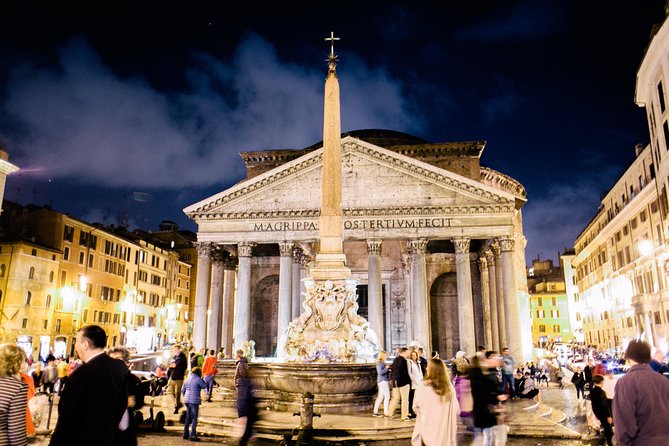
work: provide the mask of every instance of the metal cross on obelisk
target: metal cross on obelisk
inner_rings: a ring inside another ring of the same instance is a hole
[[[337,60],[338,62],[337,56],[334,52],[334,42],[335,40],[339,41],[341,39],[339,38],[334,36],[334,32],[331,32],[331,36],[324,39],[326,41],[330,41],[330,52],[327,59],[330,69],[333,70],[336,65]]]

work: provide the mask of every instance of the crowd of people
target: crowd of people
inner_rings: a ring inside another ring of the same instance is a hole
[[[35,428],[28,402],[36,393],[42,393],[52,398],[58,394],[58,419],[49,440],[51,446],[68,445],[137,446],[137,422],[134,416],[143,406],[149,383],[164,383],[154,388],[166,387],[174,401],[175,414],[185,405],[183,439],[198,441],[197,426],[199,407],[204,400],[211,402],[219,358],[225,358],[225,351],[203,350],[189,352],[189,360],[179,344],[173,347],[171,358],[166,366],[158,365],[151,375],[151,381],[141,379],[131,371],[130,350],[121,346],[106,349],[107,335],[100,326],[92,325],[81,328],[77,334],[74,346],[78,359],[56,358],[51,354],[42,361],[32,362],[17,344],[0,344],[0,445],[24,446],[34,439]],[[256,412],[248,407],[254,405],[247,365],[242,351],[238,351],[235,383],[240,394],[239,414],[249,420],[245,442],[249,438]]]
[[[416,420],[411,441],[414,445],[456,445],[458,420],[474,433],[474,445],[505,444],[508,428],[505,422],[506,401],[525,398],[541,403],[543,382],[554,381],[563,388],[564,369],[549,363],[517,363],[506,347],[500,353],[480,347],[472,356],[460,350],[448,364],[436,355],[427,360],[422,347],[396,348],[394,360],[389,365],[387,352],[379,352],[376,365],[378,392],[373,411],[374,416],[395,419],[399,407],[401,421]],[[107,337],[101,326],[85,326],[77,333],[75,344],[78,360],[48,357],[44,363],[30,364],[23,349],[15,344],[0,344],[0,445],[23,446],[36,434],[28,402],[37,392],[59,395],[58,420],[49,441],[52,446],[94,444],[121,446],[137,446],[137,434],[133,414],[144,406],[144,382],[131,372],[130,353],[124,346],[106,349]],[[642,341],[631,341],[624,355],[630,369],[616,381],[604,361],[588,360],[584,367],[574,367],[570,379],[580,400],[603,433],[603,441],[612,446],[614,435],[618,445],[663,444],[669,440],[669,382],[652,358],[650,345]],[[174,402],[175,415],[185,404],[183,436],[186,440],[199,441],[197,430],[200,405],[212,398],[219,358],[226,352],[202,349],[187,351],[175,344],[169,364],[153,371],[154,379],[163,381]],[[245,429],[239,444],[246,445],[258,415],[247,359],[241,349],[235,352],[236,365],[234,383],[236,389],[238,418]]]

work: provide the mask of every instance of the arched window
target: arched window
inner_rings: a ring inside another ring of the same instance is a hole
[[[4,277],[5,275],[6,266],[7,265],[3,264],[1,265],[0,266],[0,277]]]
[[[31,299],[32,295],[30,291],[27,291],[25,296],[25,300],[24,305],[29,306],[31,302]]]
[[[47,295],[46,300],[46,307],[49,308],[51,304],[51,295]]]
[[[29,273],[29,279],[33,279],[34,278],[35,268],[33,267],[31,267]]]
[[[49,277],[49,282],[52,283],[53,283],[54,277],[54,273],[55,272],[51,271]]]

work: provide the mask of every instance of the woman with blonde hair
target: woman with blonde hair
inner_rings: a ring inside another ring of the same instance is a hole
[[[390,366],[386,363],[387,355],[386,351],[381,351],[378,355],[376,365],[378,394],[374,405],[373,416],[380,417],[379,409],[382,402],[384,406],[384,415],[389,417],[389,402],[390,398],[389,377]]]
[[[28,386],[23,383],[20,378],[21,366],[26,358],[25,352],[15,344],[1,344],[0,349],[0,445],[15,446],[23,446],[27,445],[26,422],[27,398]]]
[[[414,407],[417,417],[411,441],[413,446],[419,446],[423,445],[430,446],[447,446],[456,445],[457,423],[460,410],[458,402],[446,367],[441,359],[431,358],[428,363],[427,372],[423,381],[423,385],[419,387],[414,400]]]

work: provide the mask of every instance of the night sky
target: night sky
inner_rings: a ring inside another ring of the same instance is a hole
[[[20,172],[8,177],[5,199],[48,206],[91,222],[118,224],[121,217],[132,228],[155,229],[162,219],[174,220],[183,228],[197,230],[181,210],[240,181],[245,173],[240,151],[304,148],[322,140],[323,89],[328,45],[323,39],[332,31],[342,40],[336,44],[342,104],[342,131],[370,128],[396,129],[434,142],[487,140],[481,163],[519,180],[527,190],[528,202],[523,210],[528,262],[536,257],[557,259],[557,253],[568,247],[596,212],[600,199],[634,158],[634,145],[649,141],[644,109],[634,105],[635,77],[653,26],[664,19],[664,1],[547,1],[359,2],[90,2],[69,7],[63,2],[8,1],[0,15],[0,138]]]

